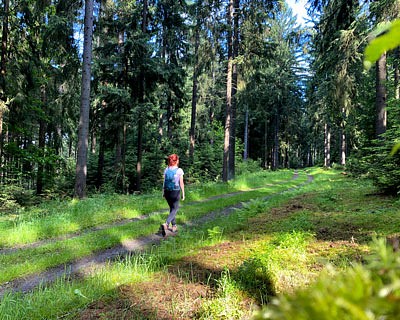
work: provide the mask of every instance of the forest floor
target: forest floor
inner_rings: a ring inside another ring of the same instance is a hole
[[[354,179],[341,171],[308,170],[300,173],[287,172],[272,179],[263,175],[243,179],[237,192],[229,192],[226,186],[208,193],[207,186],[198,193],[190,193],[190,201],[182,202],[177,235],[163,238],[157,229],[167,213],[165,201],[157,195],[150,197],[148,202],[135,200],[131,206],[130,198],[116,199],[113,195],[105,201],[97,201],[71,211],[91,217],[91,207],[112,214],[113,220],[92,219],[94,223],[78,232],[56,236],[27,244],[4,246],[0,251],[5,272],[0,273],[4,279],[0,287],[0,318],[9,319],[158,319],[261,319],[260,309],[270,312],[282,298],[295,297],[298,292],[313,287],[324,273],[329,284],[332,270],[344,271],[353,266],[364,265],[375,251],[373,240],[379,238],[383,246],[392,235],[397,237],[400,224],[400,203],[398,199],[380,194],[370,181]],[[113,213],[132,206],[136,210],[117,221]],[[51,220],[47,220],[52,228],[58,225]],[[115,221],[102,224],[98,221]]]
[[[16,279],[4,284],[0,287],[0,298],[7,291],[26,293],[39,287],[53,282],[62,277],[67,278],[81,277],[92,272],[95,268],[99,268],[109,261],[130,254],[142,252],[152,246],[159,244],[164,239],[158,230],[155,234],[127,241],[120,245],[96,253],[92,255],[78,260],[66,265],[64,264],[51,268],[44,272]],[[147,284],[141,284],[141,290],[122,288],[125,294],[129,296],[131,291],[137,294],[142,291],[144,299],[151,300],[146,305],[150,305],[152,310],[156,309],[162,312],[163,298],[167,298],[171,296],[166,294],[166,290],[172,290],[174,295],[178,296],[182,294],[199,297],[199,292],[206,294],[205,286],[192,284],[192,285],[183,284],[179,277],[171,277],[169,281],[176,282],[168,289],[164,287],[165,279],[160,279],[155,282]],[[219,265],[220,260],[226,260],[226,255],[230,256],[232,252],[240,252],[238,246],[242,246],[243,242],[239,241],[236,243],[223,244],[212,248],[203,248],[204,252],[200,256],[209,258],[211,263],[215,266]],[[180,230],[187,229],[214,219],[218,216],[228,215],[235,210],[242,207],[244,203],[239,203],[216,212],[210,212],[197,220],[189,222],[184,225],[179,226]],[[11,248],[0,250],[0,253],[12,252],[27,247],[36,247],[48,242],[56,241],[59,239],[50,239],[23,246],[18,246]],[[101,304],[93,307],[86,312],[97,314],[99,312],[103,313],[109,307],[103,302],[98,302]],[[104,229],[113,226],[131,222],[133,220],[128,220],[114,224],[101,226],[84,231],[91,232]],[[206,276],[212,271],[213,267],[206,267],[201,270],[192,270],[194,274]],[[294,188],[298,188],[307,183],[312,182],[313,177],[309,174],[308,179],[305,183],[298,185]],[[159,212],[155,212],[135,219],[145,219]],[[214,197],[216,199],[230,196],[232,194],[226,194]],[[119,307],[111,304],[110,308],[115,311]],[[292,205],[294,209],[302,207],[294,203]],[[69,235],[68,238],[76,237],[81,234],[77,234]],[[295,172],[292,179],[297,179],[299,175]],[[90,319],[92,316],[83,315],[83,319]],[[179,268],[185,268],[185,262],[183,261]],[[161,304],[156,307],[152,305],[157,301]],[[197,257],[191,257],[191,262],[196,261]],[[289,191],[293,188],[282,191],[284,192]],[[288,215],[288,208],[284,210]],[[204,260],[202,264],[208,265]]]
[[[78,315],[80,320],[100,319],[196,319],[202,300],[215,296],[216,289],[209,280],[220,279],[225,269],[236,271],[247,257],[244,248],[253,240],[249,238],[247,243],[238,238],[236,241],[232,240],[212,246],[202,248],[193,255],[188,255],[179,261],[169,266],[167,272],[161,272],[149,281],[119,286],[117,297],[99,300],[94,302]],[[292,215],[299,211],[304,210],[308,200],[303,196],[291,200],[285,206],[272,210],[273,219],[278,219]],[[260,227],[271,222],[271,215],[248,220],[247,233],[256,235],[260,233]],[[242,310],[249,310],[249,314],[259,309],[259,302],[253,298],[244,296],[240,302]],[[189,275],[190,281],[186,280],[182,275]],[[227,208],[224,213],[228,214],[232,208]]]

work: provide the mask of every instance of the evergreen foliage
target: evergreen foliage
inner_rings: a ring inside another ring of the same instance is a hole
[[[387,108],[389,113],[388,118],[390,125],[389,129],[377,140],[373,140],[371,144],[365,146],[359,153],[357,158],[352,161],[349,168],[354,174],[363,174],[368,175],[383,192],[396,195],[400,194],[400,155],[398,152],[398,141],[400,134],[400,129],[398,102],[398,97],[394,97],[389,100]],[[364,64],[368,70],[373,63],[379,59],[383,52],[392,49],[400,44],[399,38],[388,36],[385,31],[389,30],[389,34],[397,34],[400,24],[396,21],[391,24],[386,24],[382,31],[381,25],[372,33],[376,36],[366,48],[365,53]]]
[[[384,0],[361,4],[357,1],[308,1],[311,24],[305,28],[297,24],[290,9],[281,1],[236,1],[231,28],[235,34],[233,65],[236,71],[233,81],[233,100],[230,166],[235,163],[232,173],[240,168],[244,157],[260,163],[260,167],[275,169],[316,165],[351,167],[360,160],[357,170],[375,177],[382,189],[396,192],[397,160],[380,154],[396,144],[398,123],[399,57],[392,49],[396,47],[397,22],[380,26],[380,22],[395,19],[400,11],[395,0]],[[165,157],[172,152],[179,153],[189,182],[223,179],[227,62],[228,56],[227,37],[228,33],[227,1],[123,1],[103,0],[95,3],[87,172],[87,191],[124,193],[141,192],[159,187]],[[83,3],[75,0],[38,2],[26,0],[14,2],[7,9],[5,0],[0,14],[7,23],[2,25],[3,45],[0,56],[2,60],[0,115],[0,185],[26,189],[40,196],[73,196],[75,180],[74,169],[77,156],[82,63]],[[363,72],[362,58],[369,34],[377,26],[372,43],[366,51],[366,61],[373,60],[387,50],[387,80],[384,84],[388,94],[384,111],[388,114],[385,141],[371,154],[375,134],[375,92],[374,65],[368,73]],[[374,161],[388,160],[388,164],[377,169]],[[365,159],[356,159],[361,154],[368,154]]]

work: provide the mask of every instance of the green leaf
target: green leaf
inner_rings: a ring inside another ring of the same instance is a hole
[[[86,299],[89,299],[84,295],[83,295],[81,291],[79,289],[75,289],[74,291],[74,295],[75,294]]]
[[[400,20],[394,20],[396,21],[379,26],[378,30],[380,35],[373,39],[365,49],[364,58],[364,67],[368,70],[374,62],[376,62],[383,53],[390,50],[394,49],[400,45]]]
[[[393,156],[395,154],[400,150],[400,143],[396,143],[398,144],[394,145],[392,149],[390,154]]]

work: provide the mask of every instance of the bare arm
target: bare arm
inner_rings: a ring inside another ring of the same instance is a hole
[[[165,173],[163,176],[163,180],[162,193],[162,197],[165,197],[164,189],[165,179]]]
[[[186,200],[185,199],[185,188],[184,184],[183,175],[180,176],[179,184],[180,182],[181,193],[182,201]]]

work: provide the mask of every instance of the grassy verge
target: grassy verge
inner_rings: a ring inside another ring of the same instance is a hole
[[[34,273],[43,271],[47,268],[70,262],[97,252],[123,243],[125,240],[148,235],[154,233],[157,229],[161,221],[165,220],[165,212],[152,215],[146,219],[85,233],[68,239],[54,241],[45,243],[37,247],[28,247],[6,254],[0,255],[0,283],[10,281],[18,277],[25,276]],[[244,187],[242,180],[240,183],[242,189],[247,189],[248,191],[241,193],[235,193],[230,196],[216,199],[211,198],[207,199],[203,198],[199,201],[186,204],[182,206],[178,219],[178,224],[182,224],[194,219],[198,218],[209,212],[221,210],[222,208],[234,205],[240,202],[259,197],[264,197],[288,188],[293,187],[304,181],[304,177],[294,180],[281,180],[280,183],[271,183],[271,180],[266,187],[259,187],[254,190]],[[220,194],[218,183],[215,188],[219,191],[210,191],[204,193],[210,195]],[[278,175],[271,175],[273,179],[277,179]],[[258,183],[267,182],[260,179]],[[39,221],[35,221],[35,225],[39,225]],[[156,200],[156,209],[158,209],[158,203]],[[253,178],[253,185],[250,187],[255,187]],[[35,228],[31,231],[35,233]],[[200,188],[204,189],[204,185]],[[284,176],[286,179],[286,172]]]
[[[161,190],[151,194],[141,195],[99,195],[79,201],[75,199],[68,201],[50,201],[36,207],[23,210],[17,215],[0,216],[0,248],[8,248],[16,245],[27,244],[41,240],[55,238],[73,233],[81,232],[94,227],[134,218],[157,211],[163,210],[167,208],[165,201],[161,196]],[[260,172],[244,176],[226,184],[220,183],[210,183],[187,186],[186,202],[199,201],[218,195],[248,190],[267,185],[290,180],[293,175],[293,171],[286,170],[277,172]]]
[[[178,237],[173,237],[143,254],[127,257],[79,280],[62,281],[24,296],[9,294],[4,297],[0,306],[0,318],[21,319],[53,319],[61,317],[71,319],[84,319],[99,314],[108,319],[158,319],[163,318],[232,319],[249,318],[255,310],[268,303],[278,295],[296,292],[300,288],[311,287],[321,273],[329,273],[332,267],[338,270],[348,270],[356,262],[364,260],[371,250],[370,241],[376,236],[394,235],[400,228],[399,200],[377,196],[369,183],[351,180],[336,171],[310,171],[315,177],[314,182],[281,194],[276,190],[286,190],[292,181],[285,183],[282,189],[249,191],[240,195],[240,202],[246,194],[253,200],[228,216],[221,216],[194,229],[181,230]],[[228,203],[237,203],[238,199],[233,196],[182,208],[181,223],[200,216]],[[114,232],[121,239],[122,228]]]

